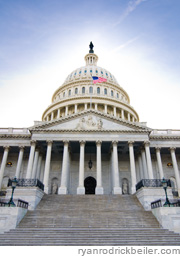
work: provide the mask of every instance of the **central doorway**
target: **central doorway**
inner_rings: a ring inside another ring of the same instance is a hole
[[[85,194],[95,194],[96,183],[96,179],[90,176],[88,177],[84,180]]]

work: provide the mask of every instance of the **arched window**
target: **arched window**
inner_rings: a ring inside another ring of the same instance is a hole
[[[105,87],[104,91],[104,94],[107,95],[107,89]]]
[[[78,88],[75,88],[75,94],[78,94]]]
[[[111,92],[111,96],[115,95],[114,94],[112,89]]]
[[[91,85],[89,88],[89,93],[93,93],[93,87]]]
[[[68,93],[70,97],[71,95],[71,90],[69,90],[69,92]]]
[[[63,97],[65,97],[65,91],[63,94]]]
[[[117,93],[117,98],[119,98],[119,93]]]
[[[82,87],[82,94],[85,94],[85,87]]]
[[[100,87],[97,87],[97,94],[100,94]]]

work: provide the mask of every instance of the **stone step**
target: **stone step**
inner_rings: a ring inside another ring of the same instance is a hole
[[[16,229],[4,234],[0,234],[0,245],[15,245],[22,246],[26,245],[39,246],[43,246],[47,245],[53,246],[58,245],[63,246],[96,246],[100,245],[108,246],[112,245],[116,246],[125,245],[167,245],[180,245],[180,236],[167,230],[161,229],[156,219],[151,212],[146,212],[141,205],[135,196],[109,195],[50,195],[45,195],[35,211],[29,211]]]

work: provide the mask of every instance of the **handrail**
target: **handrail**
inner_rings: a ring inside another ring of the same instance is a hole
[[[36,186],[34,187],[39,187],[40,189],[44,191],[44,184],[38,179],[17,179],[18,183],[17,182],[17,187],[32,187]],[[9,186],[13,185],[12,184],[12,182],[9,178],[8,185]]]
[[[141,188],[144,187],[162,187],[162,180],[160,179],[143,179],[137,183],[136,186],[136,191]],[[169,179],[166,179],[168,187],[171,187],[171,183]]]
[[[17,204],[18,205],[14,207],[19,207],[23,208],[28,209],[28,207],[29,203],[23,200],[19,199],[18,198]],[[10,207],[10,203],[9,202],[1,201],[0,202],[0,207]]]

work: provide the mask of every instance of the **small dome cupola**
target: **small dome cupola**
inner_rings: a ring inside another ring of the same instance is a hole
[[[92,42],[90,42],[89,48],[90,48],[89,52],[90,53],[85,56],[86,66],[91,65],[91,66],[94,65],[96,66],[97,65],[98,57],[95,53],[94,55],[94,51],[93,48],[94,46]]]

